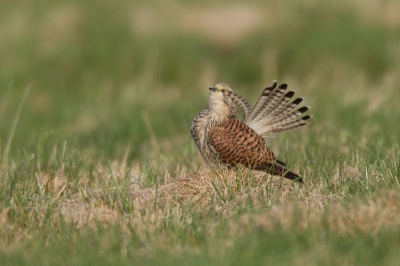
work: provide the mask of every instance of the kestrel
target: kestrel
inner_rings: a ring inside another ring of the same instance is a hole
[[[264,90],[252,110],[246,99],[237,94],[225,83],[217,83],[210,91],[207,107],[194,118],[191,125],[191,133],[202,156],[206,163],[214,166],[223,165],[230,167],[234,167],[239,164],[257,170],[263,170],[269,173],[302,182],[301,176],[287,169],[285,163],[276,159],[273,152],[266,146],[280,133],[308,125],[312,115],[301,116],[311,107],[306,106],[293,110],[302,102],[303,98],[297,98],[291,101],[295,93],[294,90],[286,92],[287,84],[282,84],[277,88],[277,81],[273,80]],[[244,121],[239,120],[237,116],[236,105],[243,111]]]

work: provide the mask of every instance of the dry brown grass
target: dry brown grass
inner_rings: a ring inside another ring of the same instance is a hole
[[[75,195],[65,200],[56,207],[57,211],[65,220],[74,224],[78,227],[117,224],[123,227],[132,226],[145,238],[145,232],[155,230],[164,225],[166,217],[179,225],[190,223],[192,214],[206,215],[211,212],[229,220],[229,229],[232,235],[249,231],[256,226],[272,232],[278,228],[285,230],[306,230],[310,228],[328,229],[339,234],[373,233],[383,229],[396,229],[400,224],[400,192],[391,190],[382,190],[377,196],[365,201],[359,199],[349,205],[338,195],[322,193],[323,188],[315,184],[299,184],[261,172],[244,169],[240,174],[233,170],[212,170],[203,168],[198,171],[186,175],[155,188],[139,188],[134,184],[128,194],[129,200],[134,206],[134,210],[130,212],[121,211],[121,198],[112,204],[105,202],[104,191],[89,192],[94,196],[92,203],[85,203],[80,196]],[[254,209],[254,213],[250,212],[237,216],[238,212],[246,208]],[[348,178],[357,178],[358,173],[350,170]],[[191,216],[184,212],[185,208],[190,210]],[[209,233],[214,235],[211,222]]]
[[[156,185],[147,183],[148,171],[135,162],[130,166],[125,159],[106,164],[100,162],[96,164],[93,176],[85,169],[78,173],[79,179],[72,179],[62,168],[52,173],[39,171],[30,184],[38,189],[29,208],[20,206],[17,202],[11,207],[2,207],[0,214],[0,226],[7,229],[0,233],[1,237],[8,240],[0,246],[7,251],[16,250],[23,242],[32,238],[32,232],[44,230],[49,226],[55,229],[61,228],[63,223],[74,230],[96,230],[111,227],[121,229],[126,238],[133,235],[151,247],[138,251],[146,257],[154,247],[164,248],[162,242],[175,233],[165,228],[191,228],[191,224],[201,222],[201,232],[210,237],[218,237],[221,221],[225,221],[225,232],[230,236],[221,240],[221,246],[225,248],[231,246],[231,238],[245,236],[257,229],[272,233],[279,232],[289,232],[328,231],[338,235],[353,236],[378,233],[382,231],[396,231],[400,225],[400,191],[384,190],[376,191],[371,195],[350,197],[338,189],[340,186],[365,182],[357,165],[338,167],[332,175],[332,187],[328,189],[326,183],[313,182],[305,176],[305,183],[301,184],[262,172],[245,169],[232,170],[224,169],[215,170],[204,167],[175,178],[165,169],[160,169],[164,176],[158,172]],[[177,245],[174,249],[178,253],[186,247]],[[371,180],[379,178],[371,171]],[[148,237],[162,232],[162,237]]]
[[[226,217],[236,213],[238,209],[242,208],[250,204],[254,209],[265,210],[274,214],[270,217],[281,217],[283,225],[288,216],[286,212],[292,212],[295,206],[301,206],[301,210],[306,213],[310,211],[321,214],[325,209],[333,204],[340,206],[344,202],[339,195],[322,193],[323,189],[322,184],[300,184],[278,177],[269,175],[259,171],[252,171],[247,169],[233,170],[212,170],[204,167],[199,170],[166,182],[165,184],[153,187],[144,187],[137,181],[132,182],[128,188],[128,193],[123,194],[128,198],[117,197],[113,203],[106,199],[108,193],[115,195],[120,188],[111,185],[105,189],[93,189],[89,187],[90,183],[88,179],[85,184],[81,182],[81,186],[87,186],[86,190],[71,194],[65,191],[66,184],[61,172],[50,180],[48,185],[41,185],[47,187],[54,197],[59,197],[62,192],[68,194],[62,198],[57,207],[66,219],[74,222],[78,227],[95,220],[110,223],[120,220],[121,216],[140,214],[143,219],[143,213],[151,213],[154,220],[156,215],[161,220],[168,210],[191,206],[194,211],[207,212],[211,209],[220,213]],[[110,171],[98,172],[103,182],[108,183],[115,177],[118,183],[118,165],[112,175]],[[121,209],[123,199],[129,202],[135,207],[133,213],[124,213]],[[355,168],[347,167],[349,171],[345,170],[344,178],[359,178],[359,173]],[[393,191],[390,198],[393,202]],[[84,202],[89,198],[91,202]],[[69,184],[70,188],[75,185]]]
[[[262,172],[243,169],[238,172],[234,170],[213,170],[205,168],[201,168],[200,170],[169,181],[162,185],[148,188],[140,186],[140,182],[134,182],[129,185],[128,201],[132,203],[136,212],[141,213],[151,210],[165,210],[187,206],[204,211],[211,208],[224,212],[230,212],[244,203],[248,202],[250,196],[253,206],[260,206],[265,203],[262,202],[260,197],[268,197],[268,194],[279,195],[280,199],[292,197],[295,193],[301,198],[305,190],[299,184],[266,174]],[[92,204],[95,211],[91,212],[90,204],[87,204],[83,207],[79,196],[73,196],[69,199],[62,202],[59,207],[63,210],[62,213],[78,224],[83,224],[79,219],[87,220],[87,216],[95,218],[99,206],[104,210],[100,200],[107,193],[111,190],[115,190],[118,188],[113,187],[105,190],[99,189],[95,190],[89,189],[85,192],[95,198]],[[108,171],[101,174],[103,180],[112,179],[111,173]],[[86,215],[81,215],[80,212],[86,212]],[[312,196],[316,201],[318,197]],[[312,201],[308,197],[306,201]]]

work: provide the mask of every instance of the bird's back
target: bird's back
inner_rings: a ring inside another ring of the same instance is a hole
[[[268,163],[275,163],[275,158],[273,152],[267,149],[264,139],[251,128],[237,118],[233,117],[222,124],[214,126],[210,128],[207,135],[209,145],[211,151],[217,153],[218,160],[222,163],[230,165],[241,164],[251,167],[256,167]]]

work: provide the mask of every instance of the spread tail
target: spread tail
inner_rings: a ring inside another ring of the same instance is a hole
[[[263,137],[267,145],[277,134],[295,129],[309,124],[309,121],[312,117],[312,115],[303,116],[303,114],[309,110],[311,106],[305,106],[298,108],[300,103],[303,101],[303,98],[296,98],[295,100],[291,101],[295,93],[294,90],[286,92],[287,84],[282,84],[277,87],[277,83],[275,79],[265,88],[260,97],[248,116],[246,118],[244,122],[255,131],[255,132]]]

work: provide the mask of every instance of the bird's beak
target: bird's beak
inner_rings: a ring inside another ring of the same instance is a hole
[[[210,87],[209,90],[215,91],[215,89]]]

